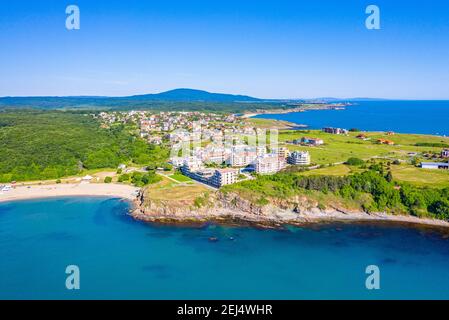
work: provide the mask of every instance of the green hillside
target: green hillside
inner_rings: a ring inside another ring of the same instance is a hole
[[[132,135],[124,125],[115,126],[110,129],[102,129],[94,119],[88,115],[60,112],[0,112],[0,182],[22,181],[48,179],[53,179],[78,174],[84,169],[115,168],[121,163],[133,163],[141,165],[147,165],[151,163],[163,163],[168,155],[168,151],[154,146],[150,146],[144,141]]]

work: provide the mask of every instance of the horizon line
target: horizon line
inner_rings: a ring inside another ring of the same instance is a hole
[[[9,98],[87,98],[111,99],[116,98],[127,98],[146,95],[156,95],[165,93],[176,90],[183,90],[181,89],[196,91],[200,91],[212,94],[219,94],[241,96],[246,96],[252,98],[258,99],[262,102],[276,101],[315,100],[324,100],[328,99],[345,101],[343,100],[367,100],[410,101],[445,101],[449,100],[449,97],[445,98],[396,98],[374,97],[341,97],[329,96],[313,97],[291,98],[261,98],[242,93],[236,93],[214,92],[201,89],[185,88],[176,88],[158,92],[142,93],[115,96],[107,95],[12,95],[0,96],[0,99]]]

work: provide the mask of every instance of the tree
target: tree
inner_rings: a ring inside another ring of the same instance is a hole
[[[365,163],[362,159],[354,157],[349,158],[345,163],[348,165],[353,166],[359,166],[364,164]]]
[[[126,182],[130,180],[130,176],[127,174],[123,174],[119,176],[118,181],[119,182]]]
[[[429,211],[433,213],[440,219],[449,220],[449,200],[440,200],[438,201],[437,201],[430,206],[429,207]]]

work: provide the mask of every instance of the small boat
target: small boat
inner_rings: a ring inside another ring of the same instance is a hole
[[[218,240],[218,238],[216,237],[209,237],[208,241],[209,239],[209,242],[217,242]]]

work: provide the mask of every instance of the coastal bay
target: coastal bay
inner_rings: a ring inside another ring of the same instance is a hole
[[[0,267],[0,297],[4,299],[280,299],[405,299],[449,299],[447,270],[449,266],[448,241],[445,234],[425,229],[406,228],[396,225],[366,225],[333,223],[306,227],[290,227],[279,229],[268,229],[222,226],[211,223],[193,227],[168,226],[140,223],[128,215],[130,204],[125,201],[100,197],[64,197],[0,203],[0,254],[3,258]],[[81,290],[67,290],[64,285],[66,277],[65,271],[66,265],[78,265],[81,272]],[[379,265],[381,272],[381,290],[369,290],[365,289],[366,267],[373,264]]]
[[[296,112],[272,114],[260,114],[255,116],[255,118],[282,120],[306,125],[311,129],[319,129],[326,127],[357,128],[364,131],[393,131],[403,133],[413,133],[439,135],[444,135],[449,136],[449,128],[446,115],[449,109],[449,101],[445,100],[435,100],[431,101],[419,100],[387,100],[385,101],[357,101],[341,110],[330,109],[320,110],[309,110],[302,112]]]

